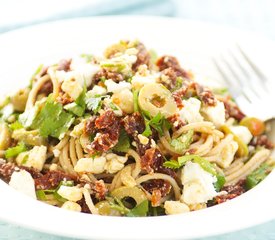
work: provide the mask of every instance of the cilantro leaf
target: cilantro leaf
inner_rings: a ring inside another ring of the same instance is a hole
[[[61,104],[53,101],[50,96],[49,96],[44,106],[34,119],[31,125],[31,128],[35,129],[39,129],[40,134],[42,137],[46,137],[50,136],[61,139],[63,136],[68,130],[74,121],[74,117],[71,114],[64,111]]]
[[[102,105],[102,99],[108,96],[104,95],[104,96],[97,95],[93,96],[95,97],[87,97],[86,95],[85,103],[86,101],[87,109],[92,111],[96,114],[101,109]]]
[[[128,135],[127,134],[125,130],[122,130],[120,133],[119,139],[117,144],[114,146],[113,150],[119,152],[128,152],[128,151],[130,148],[130,140]]]
[[[15,130],[21,129],[24,128],[22,124],[18,121],[15,122],[9,125],[10,129],[14,131]]]
[[[143,133],[141,134],[145,136],[146,137],[148,137],[153,134],[152,133],[150,126],[150,120],[149,120],[146,118],[144,118],[145,122],[145,129]]]
[[[182,151],[188,148],[190,145],[193,139],[194,132],[193,130],[189,130],[186,134],[181,135],[179,138],[175,139],[174,138],[171,142],[171,146],[175,148],[176,151]]]
[[[53,195],[54,198],[58,201],[62,203],[66,202],[68,200],[60,196],[57,192],[61,186],[74,186],[74,182],[72,181],[61,181],[57,187],[56,188],[56,189],[38,190],[36,191],[36,195],[38,199],[43,201],[47,200],[47,196],[48,194]]]
[[[126,216],[129,217],[143,217],[147,216],[147,215],[149,208],[149,204],[148,200],[146,200],[142,202],[138,205],[132,209],[130,211]]]
[[[131,210],[126,207],[125,207],[122,201],[115,197],[114,198],[110,197],[105,198],[107,199],[109,203],[111,208],[118,211],[123,215],[127,215],[130,211]]]
[[[71,103],[64,106],[64,109],[70,112],[79,117],[83,116],[83,115],[85,111],[85,106],[84,108],[78,105],[74,102]]]
[[[25,152],[28,150],[25,144],[21,142],[21,144],[20,142],[17,146],[10,148],[8,148],[5,153],[5,158],[9,159],[7,158],[9,158],[18,156],[20,153]]]
[[[214,186],[217,192],[219,192],[221,190],[224,185],[226,181],[224,176],[218,173],[216,176],[217,180],[214,184]]]
[[[134,107],[134,112],[139,112],[139,108],[138,99],[139,92],[140,91],[137,90],[133,91],[133,95]]]
[[[85,85],[84,83],[84,87],[82,92],[76,100],[76,101],[66,105],[64,108],[65,109],[70,112],[74,114],[79,117],[83,116],[85,112],[86,102],[85,104],[85,99],[87,91],[86,83]]]
[[[272,167],[265,163],[264,163],[260,165],[260,167],[255,170],[246,177],[246,180],[245,185],[248,190],[254,187],[259,183],[266,178],[268,174],[272,171]]]
[[[90,54],[82,54],[79,56],[85,59],[87,63],[92,61],[92,60],[94,57],[94,55]]]
[[[163,133],[163,128],[165,128],[169,130],[171,127],[171,125],[165,117],[159,112],[156,116],[152,117],[151,117],[149,112],[144,111],[142,112],[145,122],[145,131],[141,134],[147,137],[151,135],[152,135],[151,127],[155,129],[160,135],[161,136],[163,136],[164,132]]]
[[[215,184],[214,184],[217,191],[219,191],[223,186],[225,182],[225,179],[223,175],[218,172],[217,171],[211,163],[203,158],[197,155],[186,155],[178,158],[178,160],[172,160],[164,162],[164,164],[163,165],[168,168],[175,169],[177,169],[185,165],[188,161],[192,161],[195,163],[199,164],[203,170],[211,174],[217,178],[217,180]]]

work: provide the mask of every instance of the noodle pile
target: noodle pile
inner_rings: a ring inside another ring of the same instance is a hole
[[[138,41],[122,41],[105,49],[103,57],[84,55],[49,66],[40,66],[32,78],[30,85],[5,99],[0,103],[0,178],[16,188],[23,185],[19,190],[39,200],[65,209],[103,215],[122,216],[156,216],[183,213],[209,207],[226,201],[240,195],[258,184],[272,171],[274,161],[270,157],[273,145],[267,138],[265,125],[261,120],[245,116],[238,107],[228,92],[223,89],[210,89],[197,83],[191,73],[182,68],[175,57],[169,56],[157,57]]]

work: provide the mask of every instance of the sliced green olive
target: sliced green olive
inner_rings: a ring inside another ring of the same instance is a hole
[[[144,201],[147,200],[146,194],[139,188],[137,187],[124,187],[126,186],[118,188],[111,192],[111,194],[112,196],[117,198],[121,200],[127,197],[130,197],[134,199],[137,205],[138,205]]]
[[[1,123],[0,126],[0,150],[7,150],[5,149],[9,148],[11,141],[11,134],[9,129],[6,123]]]
[[[140,91],[138,99],[138,102],[141,109],[150,113],[150,115],[154,117],[155,116],[159,113],[160,113],[166,117],[166,118],[175,114],[177,110],[177,106],[171,93],[164,85],[157,83],[150,83],[143,86]]]
[[[98,202],[95,206],[98,210],[99,214],[105,216],[121,216],[120,212],[114,209],[112,209],[108,201],[100,201],[102,202]]]
[[[29,94],[30,91],[29,88],[24,88],[26,89],[22,89],[18,91],[15,95],[11,97],[11,102],[13,105],[13,106],[16,111],[23,112],[25,109],[26,104]]]
[[[249,152],[248,147],[239,137],[232,132],[228,126],[224,125],[221,128],[222,131],[227,134],[232,134],[233,136],[234,141],[236,141],[238,145],[237,155],[240,157],[244,157],[248,156]]]

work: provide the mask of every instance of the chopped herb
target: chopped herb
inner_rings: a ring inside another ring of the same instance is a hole
[[[248,190],[254,187],[267,177],[268,174],[272,171],[272,167],[265,163],[263,163],[259,168],[255,170],[250,174],[247,176],[246,181],[246,187]]]
[[[105,83],[106,79],[107,80],[103,75],[101,78],[100,76],[100,81],[103,83]]]
[[[30,128],[32,125],[35,119],[39,112],[41,103],[39,102],[37,102],[34,107],[30,108],[32,109],[27,110],[19,116],[18,120],[20,124],[21,124],[26,128]]]
[[[148,200],[146,200],[142,202],[138,205],[132,209],[130,211],[126,216],[129,217],[143,217],[147,216],[147,215],[149,208]]]
[[[229,91],[228,88],[214,88],[213,90],[214,94],[223,95],[221,96],[229,95]]]
[[[68,200],[60,196],[57,192],[61,186],[67,186],[71,187],[74,186],[74,182],[72,181],[61,181],[57,187],[56,189],[38,190],[36,191],[36,195],[38,199],[43,201],[47,200],[47,195],[53,195],[54,198],[58,201],[62,203],[66,202]]]
[[[123,215],[127,215],[130,211],[130,209],[126,208],[122,202],[122,201],[115,197],[116,198],[109,197],[107,198],[105,199],[107,199],[109,203],[111,208],[118,211]]]
[[[21,163],[21,165],[23,165],[27,163],[29,157],[28,153],[27,155],[25,155]]]
[[[82,92],[76,100],[75,103],[81,107],[84,108],[85,111],[85,101],[87,90],[86,82],[85,82],[83,87],[83,91]]]
[[[109,105],[110,108],[115,111],[118,110],[119,110],[117,106],[112,102],[110,102]]]
[[[218,172],[216,176],[217,180],[214,184],[214,186],[217,192],[219,192],[222,188],[224,185],[226,181],[224,176],[219,173]]]
[[[122,72],[126,67],[126,64],[121,62],[115,62],[112,60],[105,60],[107,61],[102,61],[100,64],[101,67],[104,68],[109,68],[114,71],[118,72]]]
[[[20,142],[17,146],[10,148],[8,148],[5,153],[5,158],[10,158],[18,156],[20,153],[25,152],[28,150],[25,144],[21,142],[21,144]]]
[[[130,141],[129,137],[124,129],[120,133],[119,139],[117,144],[118,145],[114,146],[113,150],[119,152],[128,152],[128,151],[130,148]]]
[[[46,137],[50,136],[61,139],[64,135],[68,130],[74,121],[74,117],[69,113],[65,112],[62,107],[62,104],[55,102],[52,100],[51,96],[49,96],[43,108],[42,109],[34,119],[31,125],[31,128],[35,129],[39,129],[40,134],[42,137]]]
[[[171,142],[171,146],[175,148],[176,151],[182,151],[188,148],[192,142],[193,138],[194,132],[193,130],[189,130],[186,134],[181,135],[179,138],[175,139],[174,138]]]
[[[18,121],[15,122],[9,125],[10,129],[14,131],[15,130],[21,129],[25,127]]]
[[[151,135],[152,133],[151,128],[149,127],[153,127],[160,135],[161,136],[163,136],[163,128],[165,128],[169,130],[171,127],[171,125],[165,117],[159,113],[155,116],[152,118],[151,118],[149,113],[144,111],[143,110],[143,114],[145,122],[145,131],[141,134],[147,137]]]
[[[93,61],[91,60],[95,57],[91,54],[82,54],[79,56],[85,59],[87,63]]]
[[[78,98],[77,98],[75,102],[68,104],[63,108],[70,112],[74,114],[79,117],[83,116],[85,112],[85,105],[86,107],[85,99],[87,91],[86,83],[85,85],[84,83],[84,87],[82,92]]]
[[[148,214],[146,215],[151,216],[161,216],[166,215],[165,212],[165,208],[164,210],[163,203],[161,206],[155,207],[152,206],[151,202],[149,202],[149,205]]]
[[[177,90],[181,88],[183,84],[183,78],[181,77],[177,77],[176,79],[176,83],[173,89],[171,90],[172,92]]]
[[[144,118],[145,122],[145,129],[143,133],[141,134],[147,137],[148,137],[153,134],[152,133],[150,126],[150,120],[149,120],[146,118]]]
[[[151,62],[154,64],[155,64],[158,58],[157,52],[153,49],[151,49],[149,50],[150,58]]]
[[[211,174],[217,178],[217,180],[215,184],[214,184],[217,191],[219,191],[223,186],[225,182],[225,180],[224,176],[217,172],[213,165],[214,164],[212,164],[203,158],[197,155],[187,155],[179,157],[177,161],[175,160],[166,161],[163,165],[168,168],[175,169],[177,169],[185,165],[188,161],[192,161],[195,163],[199,164],[204,170],[205,171]]]
[[[46,201],[47,199],[46,194],[44,190],[37,190],[36,193],[37,199],[42,201]]]
[[[83,116],[85,109],[86,108],[83,108],[75,103],[75,102],[68,104],[64,106],[64,109],[70,112],[79,117]]]
[[[138,90],[134,90],[133,93],[134,107],[134,112],[139,112],[139,108],[138,99],[139,91]]]
[[[97,95],[93,96],[95,97],[86,97],[86,100],[85,100],[87,107],[87,109],[92,111],[96,114],[101,109],[102,105],[102,99],[108,96],[104,95],[105,96]]]

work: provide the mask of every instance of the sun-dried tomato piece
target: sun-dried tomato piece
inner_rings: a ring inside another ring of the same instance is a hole
[[[108,110],[105,112],[100,116],[94,119],[94,117],[87,121],[85,128],[86,133],[95,134],[96,132],[96,135],[92,143],[88,146],[87,145],[87,149],[90,153],[99,152],[105,152],[116,145],[118,143],[120,128],[120,118],[116,116],[112,110]]]
[[[62,91],[60,91],[59,95],[56,100],[58,100],[56,101],[62,104],[62,105],[66,105],[70,103],[74,102],[74,99],[70,97],[67,93],[65,93]]]
[[[220,204],[227,201],[239,196],[245,192],[245,180],[240,180],[240,181],[233,185],[230,185],[223,188],[222,191],[226,191],[227,193],[228,194],[221,195],[214,198],[214,205],[216,204]]]
[[[139,66],[144,64],[148,66],[149,68],[150,64],[150,60],[151,58],[150,54],[145,47],[143,43],[138,43],[137,47],[136,47],[138,51],[137,56],[137,61],[133,64],[132,69],[135,71],[137,71]]]
[[[195,87],[197,95],[202,102],[206,105],[209,106],[215,106],[217,102],[217,101],[213,93],[210,89],[199,84],[195,84]]]
[[[165,55],[158,59],[156,64],[159,68],[160,71],[164,71],[166,69],[170,69],[166,74],[168,73],[168,76],[172,77],[174,75],[178,77],[189,78],[190,76],[188,72],[183,69],[180,65],[178,59],[172,56]]]
[[[186,123],[180,118],[179,114],[175,114],[171,116],[167,119],[172,125],[172,129],[175,131],[179,130],[182,127],[186,125]]]
[[[118,117],[116,117],[113,111],[109,110],[108,109],[105,113],[100,116],[96,118],[95,123],[95,127],[98,129],[104,129],[108,128],[112,125],[119,121]]]
[[[12,174],[15,170],[15,165],[11,163],[4,163],[0,162],[0,179],[1,179],[6,182],[9,182]]]
[[[130,115],[127,115],[122,121],[122,123],[127,133],[131,136],[132,136],[143,133],[145,129],[145,125],[144,120],[140,113],[136,112]]]
[[[226,115],[226,119],[229,119],[231,117],[237,120],[237,121],[241,121],[246,115],[242,112],[236,104],[229,99],[225,98],[221,98],[220,100],[224,103]]]
[[[62,171],[49,171],[44,174],[44,175],[40,177],[35,179],[35,186],[37,190],[41,190],[54,189],[61,183],[59,182],[66,180],[66,181],[71,180],[77,182],[78,180],[78,178],[77,177],[70,174],[66,173]]]
[[[70,70],[71,61],[73,60],[69,59],[63,59],[58,63],[58,67],[57,70],[62,71],[60,70],[66,71],[66,72]]]
[[[84,133],[91,135],[95,133],[96,130],[95,123],[96,118],[97,117],[93,116],[91,117],[85,122]]]
[[[21,169],[26,171],[30,173],[34,179],[44,176],[39,171],[33,168],[26,167],[22,166],[18,167],[13,163],[10,163],[0,162],[0,179],[8,183],[10,181],[11,175],[12,175],[14,171]]]
[[[106,80],[110,79],[114,81],[115,82],[119,82],[124,80],[124,78],[122,74],[117,72],[112,71],[105,69],[101,69],[94,75],[93,80],[93,82],[96,84],[102,80],[100,79],[106,79]]]
[[[256,147],[257,146],[263,146],[268,149],[272,150],[274,148],[274,144],[270,141],[266,135],[259,135],[261,136],[257,136],[253,137],[253,138],[250,144],[251,145]]]
[[[160,179],[155,179],[142,183],[142,187],[147,191],[152,194],[152,198],[151,203],[152,201],[152,206],[156,206],[155,207],[160,205],[160,202],[161,198],[166,196],[170,193],[171,189],[171,184],[167,181]]]
[[[167,174],[171,176],[176,179],[177,177],[175,172],[171,169],[167,168],[163,166],[164,161],[164,157],[163,156],[159,150],[155,148],[151,148],[147,150],[146,149],[144,156],[141,157],[141,168],[147,172],[147,173],[151,173],[155,172]]]
[[[98,180],[100,181],[96,181],[94,185],[92,187],[93,192],[94,190],[95,196],[96,198],[100,200],[101,200],[105,199],[106,193],[107,195],[108,190],[103,180]]]
[[[53,86],[52,81],[48,80],[50,81],[48,81],[44,84],[42,86],[38,93],[39,94],[45,94],[47,96],[51,93],[53,92]]]

